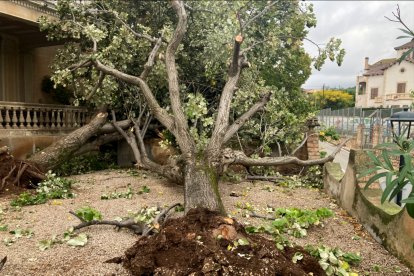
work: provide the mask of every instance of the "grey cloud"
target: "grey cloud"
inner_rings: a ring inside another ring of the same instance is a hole
[[[303,86],[305,88],[321,88],[323,84],[332,87],[345,87],[354,86],[356,75],[360,74],[363,68],[364,57],[368,55],[371,64],[383,58],[395,57],[395,52],[393,48],[406,42],[407,40],[396,40],[396,37],[402,35],[399,24],[388,21],[384,16],[391,17],[396,8],[397,4],[399,4],[402,16],[406,23],[412,28],[414,28],[414,2],[402,1],[312,1],[318,22],[316,29],[311,30],[308,37],[312,40],[318,43],[324,43],[328,41],[330,37],[340,38],[347,53],[341,68],[335,64],[327,62],[321,71],[314,70],[311,77]],[[309,43],[305,43],[305,47],[310,54],[316,55],[317,49]]]

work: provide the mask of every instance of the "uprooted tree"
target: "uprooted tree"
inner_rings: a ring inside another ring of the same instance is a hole
[[[33,156],[30,160],[46,168],[50,168],[77,152],[120,137],[126,140],[134,154],[137,166],[158,172],[170,180],[184,184],[185,210],[200,206],[224,212],[218,188],[219,177],[228,166],[236,164],[247,166],[276,166],[284,164],[295,164],[306,166],[324,163],[333,159],[334,154],[322,159],[304,161],[292,156],[266,157],[248,156],[242,151],[231,149],[234,144],[233,137],[239,135],[245,127],[264,133],[259,139],[272,139],[293,131],[298,136],[301,131],[295,124],[293,113],[297,107],[286,108],[286,102],[293,102],[300,97],[299,88],[310,74],[311,58],[303,51],[303,42],[306,38],[306,27],[314,27],[316,22],[311,7],[296,1],[191,1],[187,3],[178,0],[170,1],[87,1],[79,4],[75,1],[63,0],[58,2],[59,20],[40,19],[42,30],[47,30],[50,39],[63,39],[66,45],[58,52],[54,68],[53,80],[57,84],[67,86],[74,92],[75,103],[87,104],[97,107],[101,110],[89,124]],[[166,128],[179,149],[179,154],[175,161],[165,165],[156,164],[147,155],[143,137],[153,117]],[[322,48],[318,47],[319,55],[312,60],[315,67],[320,68],[327,57],[341,63],[344,53],[339,40],[332,39]],[[100,133],[109,133],[114,130],[119,134],[107,134],[99,141],[90,142],[90,138]],[[108,126],[108,109],[112,119]],[[123,121],[116,121],[116,117],[122,117]],[[267,123],[264,127],[261,122],[266,119]]]

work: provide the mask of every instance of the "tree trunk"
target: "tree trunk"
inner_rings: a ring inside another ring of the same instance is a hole
[[[100,128],[106,123],[108,114],[103,112],[99,112],[91,121],[90,123],[72,132],[51,145],[43,150],[35,154],[27,160],[31,162],[35,163],[41,167],[45,171],[53,168],[67,160],[89,140],[92,136],[96,135]]]
[[[188,162],[185,167],[184,172],[184,189],[185,213],[192,208],[200,207],[207,208],[211,210],[217,211],[224,215],[225,213],[224,207],[220,195],[218,185],[218,177],[215,169],[211,168],[206,164],[196,165],[195,162]]]

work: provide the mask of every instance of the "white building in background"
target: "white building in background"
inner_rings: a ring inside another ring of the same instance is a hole
[[[396,52],[396,58],[383,59],[371,65],[369,63],[369,57],[365,58],[364,72],[361,76],[357,76],[356,83],[356,94],[355,107],[409,107],[413,102],[414,98],[412,98],[410,92],[414,92],[414,51],[399,64],[399,58],[408,50],[414,47],[414,39],[409,42],[395,48]]]

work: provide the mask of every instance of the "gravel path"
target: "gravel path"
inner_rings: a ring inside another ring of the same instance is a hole
[[[8,230],[29,229],[33,231],[33,237],[22,237],[7,247],[3,240],[14,236],[6,231],[0,231],[0,258],[7,254],[8,260],[0,275],[129,275],[120,265],[103,263],[107,260],[122,255],[124,251],[135,242],[137,237],[127,230],[116,231],[112,226],[94,226],[79,231],[88,235],[89,239],[86,246],[74,248],[64,244],[57,244],[45,251],[39,251],[38,241],[49,239],[54,235],[61,235],[70,227],[79,222],[67,212],[83,206],[90,206],[100,210],[104,218],[111,219],[125,215],[130,211],[135,211],[144,206],[167,205],[183,201],[182,187],[168,184],[165,180],[146,173],[135,174],[125,170],[112,170],[70,177],[78,182],[75,186],[76,199],[55,200],[43,205],[23,207],[19,212],[9,206],[12,196],[0,197],[0,225],[8,225]],[[402,264],[369,236],[354,219],[350,217],[324,194],[317,190],[304,188],[290,189],[275,186],[268,182],[240,182],[236,183],[224,183],[220,186],[227,212],[242,222],[256,225],[265,224],[264,220],[241,217],[241,210],[234,206],[238,203],[251,203],[258,213],[265,214],[266,205],[274,207],[296,207],[313,209],[323,207],[329,207],[334,210],[336,215],[324,223],[324,227],[317,227],[309,230],[307,237],[294,240],[301,245],[311,244],[338,247],[345,251],[360,252],[363,260],[359,266],[354,268],[361,275],[414,275]],[[132,199],[100,200],[101,194],[116,191],[126,191],[128,184],[135,192],[145,185],[152,189],[148,194],[134,195]],[[239,197],[229,196],[232,192],[236,193]],[[269,192],[268,186],[272,186],[273,191]]]

